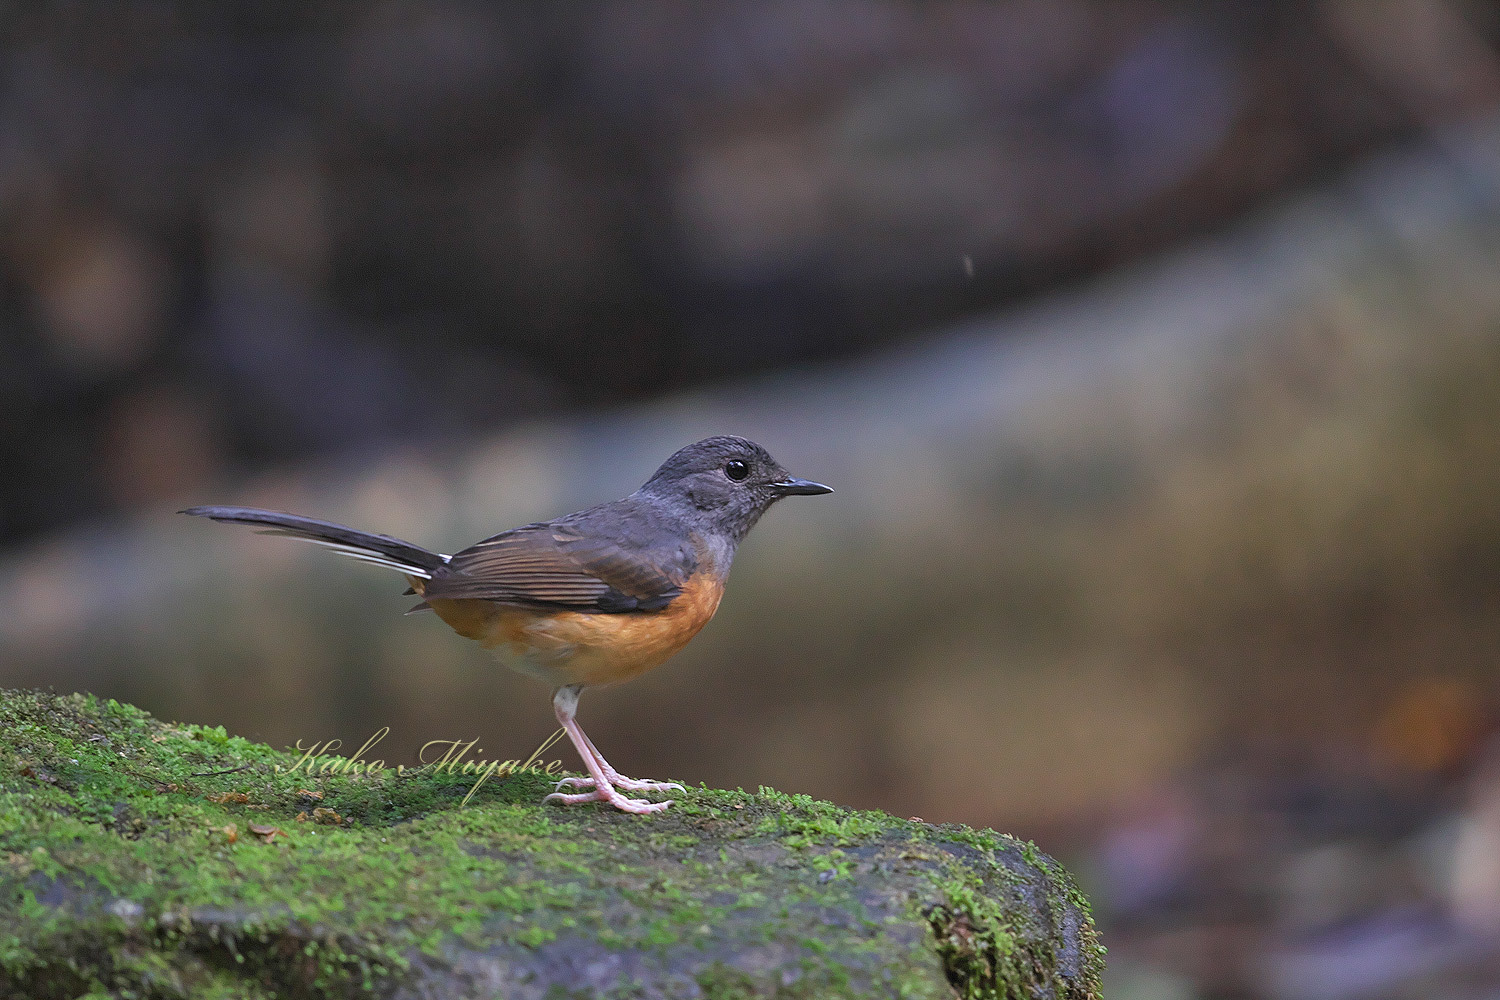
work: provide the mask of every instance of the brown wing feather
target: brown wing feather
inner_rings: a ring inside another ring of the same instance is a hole
[[[589,537],[564,525],[538,524],[503,533],[453,555],[445,568],[424,585],[423,596],[428,599],[478,599],[597,612],[620,612],[661,608],[681,593],[692,566],[682,564],[681,552],[672,552],[667,559],[653,558],[651,553],[626,548],[608,539]]]

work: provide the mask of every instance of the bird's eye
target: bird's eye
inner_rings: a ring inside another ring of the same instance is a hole
[[[748,477],[750,470],[748,464],[740,459],[727,462],[724,468],[724,472],[729,479],[735,482],[742,482]]]

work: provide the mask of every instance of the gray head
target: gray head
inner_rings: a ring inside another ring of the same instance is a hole
[[[705,529],[739,542],[771,504],[786,496],[832,493],[831,487],[791,476],[763,447],[742,437],[725,435],[707,438],[682,448],[667,459],[642,487],[639,493],[671,501],[676,510]]]

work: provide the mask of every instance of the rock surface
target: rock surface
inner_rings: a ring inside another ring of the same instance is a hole
[[[400,998],[628,996],[633,997],[1098,997],[1103,957],[1087,905],[1067,873],[1033,846],[996,833],[844,810],[803,796],[690,788],[666,813],[637,818],[594,807],[558,808],[539,804],[553,779],[537,770],[489,780],[467,801],[474,774],[386,769],[315,774],[289,770],[299,757],[204,726],[166,724],[136,708],[84,695],[5,691],[0,721],[0,996],[41,998],[378,996]]]

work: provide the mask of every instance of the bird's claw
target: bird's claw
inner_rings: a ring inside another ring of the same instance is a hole
[[[548,802],[554,801],[566,805],[582,804],[595,801],[607,802],[612,806],[625,812],[637,814],[646,814],[664,810],[673,804],[673,800],[654,802],[626,797],[607,785],[593,791],[574,794],[555,792],[546,796],[543,801]],[[577,781],[582,779],[564,779]]]
[[[628,791],[644,792],[685,791],[685,787],[679,783],[627,778],[617,774],[608,776],[608,780],[614,787]],[[595,784],[594,778],[587,776],[570,776],[562,779],[555,785],[555,791],[565,787],[593,788]]]

